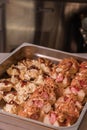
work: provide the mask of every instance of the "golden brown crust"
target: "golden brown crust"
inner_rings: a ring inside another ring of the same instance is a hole
[[[4,103],[3,109],[8,112],[19,115],[24,117],[29,118],[47,123],[51,125],[60,126],[69,126],[75,123],[79,117],[81,111],[83,107],[83,104],[86,102],[87,92],[87,63],[86,61],[80,63],[75,59],[71,57],[72,58],[66,58],[62,60],[57,64],[55,64],[51,61],[47,59],[40,58],[36,59],[24,59],[20,61],[15,65],[13,64],[9,69],[8,67],[7,73],[10,78],[6,79],[1,79],[0,82],[0,100],[4,100],[5,104]]]

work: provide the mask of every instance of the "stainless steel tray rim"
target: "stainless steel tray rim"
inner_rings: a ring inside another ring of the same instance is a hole
[[[15,114],[11,114],[7,112],[5,112],[1,110],[0,112],[0,116],[1,115],[9,116],[23,121],[26,121],[26,123],[30,122],[36,124],[46,127],[51,128],[58,130],[58,129],[61,130],[66,130],[64,129],[69,130],[67,129],[72,130],[70,129],[75,128],[77,129],[78,126],[76,125],[79,125],[79,120],[74,124],[70,126],[63,126],[65,127],[61,126],[54,126],[46,124],[42,122],[37,121],[32,119],[26,118],[20,116]],[[11,122],[9,123],[13,125],[14,123],[15,122]],[[75,129],[74,129],[74,130],[75,130]]]

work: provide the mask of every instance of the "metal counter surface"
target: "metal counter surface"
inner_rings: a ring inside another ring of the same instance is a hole
[[[84,121],[83,121],[79,130],[87,130],[87,113],[86,113]],[[10,53],[0,53],[0,60],[2,60],[2,59],[7,57],[9,54]],[[87,53],[83,54],[79,53],[81,54],[76,54],[74,55],[78,55],[86,58],[87,57]],[[3,125],[3,124],[2,123],[2,125]],[[17,129],[16,128],[16,130],[17,130]]]

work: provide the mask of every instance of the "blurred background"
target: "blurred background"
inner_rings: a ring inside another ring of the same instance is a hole
[[[87,7],[86,0],[78,0],[74,2],[74,0],[67,2],[64,0],[0,0],[0,52],[10,52],[16,48],[16,47],[25,42],[32,43],[37,45],[44,46],[52,48],[69,52],[74,53],[83,53],[87,52]]]

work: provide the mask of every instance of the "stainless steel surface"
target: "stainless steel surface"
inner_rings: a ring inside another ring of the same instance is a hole
[[[54,43],[56,42],[56,36],[58,29],[57,27],[59,22],[61,22],[59,18],[59,15],[61,18],[61,13],[63,5],[61,4],[59,4],[53,1],[49,1],[31,0],[9,0],[9,1],[6,5],[6,46],[6,51],[10,51],[13,47],[13,49],[17,46],[24,42],[28,42],[37,44],[52,47],[56,48],[55,47]],[[60,44],[59,45],[60,47]]]
[[[86,60],[86,58],[81,57],[74,55],[72,55],[72,54],[61,51],[56,50],[43,47],[42,47],[35,45],[27,43],[24,43],[24,44],[20,46],[11,53],[6,57],[1,60],[0,65],[0,75],[2,75],[5,71],[11,64],[15,63],[21,59],[21,58],[26,57],[44,57],[48,59],[52,59],[50,60],[57,62],[61,60],[62,58],[66,57],[70,57],[72,56],[79,60]],[[84,115],[86,114],[87,108],[87,102],[84,107],[77,122],[73,125],[69,127],[56,127],[44,124],[40,122],[29,119],[24,118],[20,117],[19,116],[4,112],[1,109],[0,112],[0,128],[4,130],[10,130],[14,129],[15,130],[15,129],[20,130],[20,129],[29,130],[27,129],[31,130],[35,130],[34,129],[38,130],[42,129],[40,130],[55,130],[53,129],[62,130],[77,130],[79,127],[79,130],[82,130],[84,125],[82,124],[85,124],[86,126],[85,120],[86,122],[87,116],[85,118]]]
[[[27,1],[29,0],[9,0],[7,4],[6,5],[6,38],[7,50],[9,50],[13,49],[20,44],[25,41],[29,41],[32,42],[34,38],[35,28],[35,5],[33,0],[31,1],[32,0]]]
[[[28,42],[43,46],[49,47],[61,50],[77,53],[78,52],[84,52],[84,50],[83,43],[84,45],[83,37],[80,31],[81,26],[78,26],[81,24],[81,20],[80,17],[85,15],[86,13],[87,15],[87,3],[85,2],[80,3],[78,1],[74,3],[72,0],[72,2],[68,2],[53,0],[46,0],[42,1],[38,0],[8,0],[8,2],[6,4],[6,47],[6,51],[10,51],[17,47],[19,45],[24,42]]]

